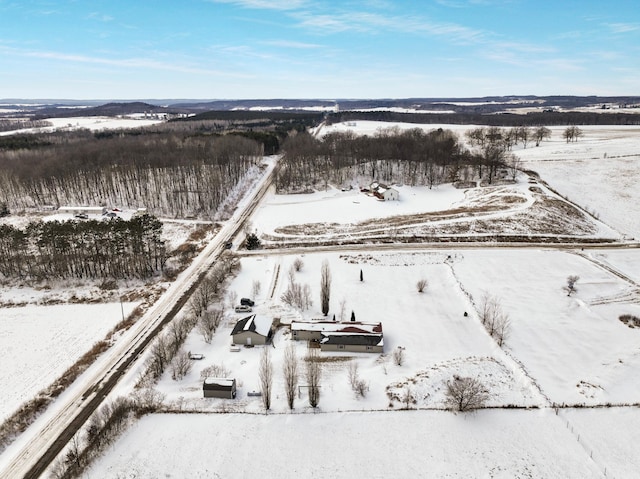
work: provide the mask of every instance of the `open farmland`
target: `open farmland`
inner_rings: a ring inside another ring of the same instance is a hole
[[[563,477],[568,479],[601,478],[608,462],[595,462],[565,423],[550,411],[488,411],[479,412],[471,417],[436,411],[364,412],[299,415],[156,415],[144,418],[123,436],[113,451],[88,472],[88,476],[108,478],[129,477],[148,479],[160,477],[182,477],[187,469],[191,478],[248,478],[260,476],[285,478],[314,477],[352,478],[357,477],[384,478],[388,477],[447,478],[489,477],[506,479]],[[628,443],[604,459],[627,458],[629,467],[621,466],[612,470],[629,471],[639,466],[632,444]]]
[[[67,304],[43,306],[27,306],[1,309],[0,324],[0,381],[3,391],[3,400],[0,406],[0,421],[3,420],[24,402],[32,398],[42,389],[48,386],[78,360],[95,343],[101,340],[122,318],[123,313],[127,316],[136,304],[123,302],[122,309],[120,303],[106,303],[104,304]]]
[[[249,296],[254,280],[262,283],[254,313],[279,317],[284,324],[295,319],[319,318],[319,272],[322,261],[328,259],[333,277],[330,315],[340,316],[342,299],[346,299],[346,320],[353,309],[358,321],[383,322],[385,354],[323,353],[320,408],[310,409],[303,389],[292,412],[287,407],[281,370],[285,346],[292,340],[285,325],[279,329],[269,350],[274,366],[272,411],[264,417],[261,399],[248,394],[260,390],[258,366],[263,346],[229,351],[231,327],[241,315],[228,311],[228,319],[208,345],[194,330],[184,348],[204,355],[185,379],[175,382],[167,372],[157,386],[169,410],[221,414],[209,415],[153,415],[139,423],[116,444],[115,450],[92,469],[101,477],[115,477],[127,470],[149,478],[162,469],[170,475],[180,470],[163,460],[176,437],[188,452],[182,463],[198,477],[208,475],[233,476],[231,458],[238,442],[253,452],[264,440],[273,445],[267,456],[278,463],[280,451],[290,456],[304,450],[307,458],[282,476],[295,477],[311,467],[318,475],[353,476],[350,463],[323,460],[331,450],[315,455],[300,434],[331,429],[334,438],[350,437],[349,445],[328,441],[337,450],[351,446],[355,455],[367,458],[359,467],[377,477],[367,465],[393,445],[399,460],[376,468],[381,478],[393,473],[421,477],[515,477],[600,477],[605,469],[626,471],[610,447],[602,452],[596,437],[588,442],[581,433],[609,431],[604,414],[618,409],[603,409],[600,417],[587,416],[591,410],[562,410],[558,417],[553,406],[572,405],[640,404],[637,381],[638,355],[637,347],[640,331],[623,325],[616,316],[623,311],[640,314],[634,301],[615,299],[632,285],[591,261],[590,256],[569,251],[477,249],[473,250],[306,254],[296,280],[310,285],[315,306],[304,312],[289,309],[279,300],[288,280],[285,273],[294,261],[294,254],[243,257],[241,271],[229,288],[240,296]],[[455,375],[477,377],[491,391],[487,406],[508,409],[486,410],[467,416],[433,409],[444,409],[444,383]],[[512,321],[511,334],[502,350],[483,328],[474,308],[485,290],[497,295]],[[237,400],[203,399],[200,371],[212,365],[222,365],[238,382]],[[348,366],[355,363],[370,387],[365,397],[358,397],[349,387]],[[563,289],[567,272],[581,275],[577,292],[568,297]],[[613,251],[624,264],[638,262],[639,251]],[[400,366],[394,363],[391,352],[400,345],[405,348],[405,362]],[[227,432],[215,435],[205,448],[198,446],[211,428]],[[418,294],[414,283],[423,276],[430,282],[426,292]],[[631,424],[639,420],[637,407],[624,412]],[[407,412],[401,399],[408,387],[413,396]],[[295,342],[300,360],[307,352],[306,342]],[[597,250],[599,257],[610,252]]]

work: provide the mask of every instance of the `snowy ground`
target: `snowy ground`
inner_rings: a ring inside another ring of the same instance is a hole
[[[11,135],[18,133],[39,133],[79,129],[88,129],[92,131],[108,130],[113,129],[126,129],[137,128],[162,123],[164,120],[126,117],[117,118],[113,117],[71,117],[67,118],[50,118],[45,121],[52,123],[52,126],[37,128],[30,128],[0,132],[0,136]]]
[[[605,127],[581,126],[584,136],[574,143],[568,143],[560,137],[564,128],[552,127],[552,138],[537,148],[533,146],[517,151],[518,156],[524,161],[524,167],[536,171],[550,186],[589,211],[594,213],[602,220],[620,232],[636,238],[640,238],[640,191],[637,187],[640,169],[640,127],[634,126]]]
[[[539,147],[535,147],[535,143],[530,143],[525,150],[521,144],[513,150],[523,161],[523,166],[539,173],[542,179],[563,195],[587,210],[594,213],[605,223],[622,233],[640,239],[640,190],[636,185],[640,169],[640,128],[636,126],[586,126],[579,126],[584,135],[576,142],[567,143],[562,137],[565,126],[548,127],[552,132],[551,138],[541,143]],[[463,142],[465,132],[479,125],[420,125],[405,123],[387,123],[370,121],[342,122],[322,129],[316,134],[323,135],[333,131],[351,130],[358,134],[374,134],[381,129],[393,127],[401,129],[421,128],[427,131],[439,128],[455,131]]]
[[[364,412],[297,415],[155,415],[144,418],[123,436],[109,455],[88,471],[85,477],[116,478],[134,477],[139,479],[188,477],[193,478],[290,478],[311,477],[353,478],[357,477],[380,478],[398,477],[435,478],[601,478],[605,467],[617,477],[633,477],[640,465],[633,442],[625,442],[615,449],[608,445],[596,462],[563,421],[551,411],[487,410],[471,415],[458,415],[435,411]],[[603,427],[610,437],[614,433],[601,416],[587,430],[595,435]],[[640,415],[636,409],[624,415],[637,425]],[[574,420],[582,419],[579,414],[591,411],[577,411]],[[618,471],[632,474],[615,475]]]
[[[521,173],[516,181],[484,187],[457,189],[450,184],[444,184],[432,189],[426,187],[394,186],[399,192],[399,201],[382,201],[369,194],[363,193],[357,187],[348,191],[331,188],[326,191],[300,195],[269,195],[254,217],[253,225],[267,245],[296,244],[318,242],[348,242],[378,239],[395,239],[401,241],[412,241],[416,237],[432,237],[444,235],[460,238],[505,235],[530,239],[537,237],[552,237],[556,235],[614,240],[622,238],[619,233],[570,204],[542,184]]]
[[[196,331],[189,336],[184,349],[204,355],[185,379],[175,382],[167,372],[157,386],[169,408],[199,415],[153,415],[140,421],[88,472],[87,477],[179,477],[186,468],[192,477],[254,477],[258,472],[269,477],[390,477],[602,477],[605,470],[612,477],[626,477],[640,465],[634,453],[640,416],[637,408],[567,409],[554,413],[553,404],[598,405],[640,403],[638,329],[629,329],[616,318],[624,312],[640,315],[636,286],[598,265],[606,258],[619,266],[619,274],[629,277],[640,260],[639,250],[558,251],[537,249],[477,249],[446,251],[305,254],[296,281],[310,285],[315,306],[303,313],[284,307],[278,299],[286,286],[287,272],[296,256],[243,257],[241,271],[230,287],[239,297],[249,296],[255,280],[262,284],[254,312],[279,317],[284,324],[296,319],[322,318],[318,305],[321,261],[328,259],[333,277],[329,317],[340,319],[343,298],[347,320],[353,309],[359,321],[383,322],[385,354],[323,353],[321,398],[317,414],[312,411],[302,390],[292,413],[287,409],[281,372],[283,351],[291,339],[285,327],[280,329],[269,349],[274,368],[272,412],[265,416],[260,398],[247,395],[259,389],[258,364],[263,346],[231,352],[229,331],[240,316],[228,310],[228,320],[208,345]],[[536,408],[487,410],[467,415],[434,410],[444,407],[444,382],[455,374],[479,378],[492,391],[488,405]],[[512,330],[504,350],[483,330],[473,306],[486,290],[497,296],[512,321]],[[201,369],[214,365],[223,366],[238,382],[237,400],[202,399]],[[360,377],[370,384],[366,397],[357,397],[349,386],[348,366],[356,362]],[[579,274],[578,291],[569,298],[563,288],[567,274]],[[408,386],[413,397],[411,407],[421,411],[404,411],[400,398]],[[405,347],[406,362],[399,367],[390,355],[399,346]],[[423,276],[430,281],[426,292],[418,294],[414,283]],[[182,444],[179,462],[171,452],[176,444]],[[305,343],[295,342],[301,359],[307,349]],[[277,473],[264,464],[286,464]],[[396,460],[375,460],[388,457],[391,447]]]
[[[319,283],[321,262],[327,259],[333,276],[329,318],[348,320],[353,310],[358,321],[383,323],[385,355],[325,353],[332,360],[324,364],[326,380],[321,406],[323,411],[397,408],[402,406],[400,399],[407,384],[413,389],[416,407],[439,408],[444,407],[444,382],[455,374],[480,378],[491,387],[490,406],[543,406],[553,404],[624,404],[640,402],[640,378],[634,373],[640,365],[637,347],[640,331],[630,328],[617,319],[622,314],[640,315],[640,288],[592,262],[590,254],[532,249],[464,250],[396,253],[308,254],[301,257],[305,267],[295,277],[297,282],[310,285],[313,307],[302,313],[283,304],[280,299],[288,284],[288,272],[296,256],[244,257],[241,272],[229,288],[239,297],[250,296],[254,281],[261,284],[254,313],[279,318],[285,325],[296,319],[321,319]],[[191,374],[182,381],[172,381],[168,372],[158,387],[168,401],[190,409],[206,410],[222,407],[259,413],[261,401],[246,394],[260,389],[257,368],[262,347],[230,352],[231,328],[242,315],[227,309],[228,319],[209,345],[194,330],[184,348],[205,355],[205,360],[195,362]],[[475,312],[485,291],[497,297],[513,325],[503,351],[484,330]],[[200,370],[213,365],[223,366],[239,383],[238,400],[231,405],[202,398]],[[278,412],[287,412],[281,375],[282,353],[291,339],[287,326],[279,329],[270,352],[277,371],[274,387],[276,397],[271,408]],[[349,386],[348,369],[351,362],[358,363],[360,376],[371,384],[366,398],[358,398]],[[568,275],[579,275],[578,291],[569,298],[563,289]],[[630,250],[616,253],[624,265],[640,261],[640,250]],[[401,367],[393,363],[392,352],[401,345],[407,358]],[[418,294],[415,284],[421,277],[429,280],[427,291]],[[306,353],[306,343],[294,341],[301,357]],[[358,281],[361,269],[365,280]]]
[[[0,421],[2,421],[24,402],[34,397],[37,392],[48,386],[97,342],[101,340],[122,319],[122,315],[128,315],[136,304],[124,303],[121,310],[120,302],[94,305],[82,304],[70,304],[47,306],[30,306],[0,309],[0,387],[3,392],[3,399],[0,403]]]

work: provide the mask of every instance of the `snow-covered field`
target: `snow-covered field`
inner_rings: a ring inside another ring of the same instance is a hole
[[[88,471],[85,477],[150,479],[155,478],[307,478],[504,478],[602,478],[606,468],[609,477],[634,477],[640,464],[633,441],[626,441],[615,447],[610,444],[594,458],[562,419],[549,410],[487,410],[470,415],[457,415],[436,411],[366,412],[295,415],[155,415],[144,418],[122,437],[110,454]],[[602,442],[596,434],[603,428],[608,437],[616,437],[605,416],[594,418],[587,431],[595,435],[596,446]],[[640,410],[626,411],[617,424],[628,418],[636,427],[640,418]],[[577,411],[571,420],[582,420],[581,414],[591,411]],[[624,439],[638,439],[627,434]]]
[[[288,273],[296,255],[243,258],[241,272],[229,288],[240,297],[250,296],[254,281],[261,284],[254,313],[277,318],[285,325],[296,319],[323,319],[319,306],[320,264],[327,259],[332,273],[332,293],[328,318],[349,320],[352,310],[360,322],[383,322],[385,355],[325,353],[334,360],[325,364],[327,382],[321,402],[322,411],[400,408],[398,400],[409,380],[414,391],[416,407],[440,408],[444,407],[444,382],[455,375],[479,377],[491,387],[490,405],[542,406],[554,404],[623,404],[640,402],[640,379],[635,372],[640,365],[637,347],[640,331],[628,327],[617,318],[624,313],[640,316],[639,288],[591,261],[591,253],[532,249],[476,249],[394,253],[320,253],[303,255],[304,268],[294,275],[296,282],[310,285],[313,306],[304,313],[282,304],[281,297],[288,285]],[[262,347],[230,352],[231,330],[236,320],[245,316],[228,310],[228,319],[209,345],[194,330],[184,349],[205,355],[205,360],[195,362],[191,374],[182,381],[171,381],[169,372],[158,387],[169,402],[179,402],[191,409],[206,410],[220,408],[220,402],[202,399],[200,370],[213,365],[223,366],[239,383],[238,400],[223,407],[259,413],[261,401],[246,394],[260,389],[257,367]],[[476,312],[486,291],[496,297],[511,320],[511,330],[503,350],[484,330]],[[357,362],[361,377],[371,384],[366,398],[357,398],[348,384],[349,363]],[[285,346],[292,340],[286,325],[277,332],[270,353],[279,372]],[[287,412],[282,375],[275,374],[273,411]],[[640,260],[639,250],[614,251],[626,265]],[[569,297],[563,289],[568,275],[579,275],[578,291]],[[393,362],[392,353],[399,346],[404,348],[406,360],[400,367]],[[416,282],[425,277],[430,285],[424,293],[417,293]],[[306,353],[306,343],[294,341],[301,357]],[[364,281],[358,279],[362,269]]]
[[[544,142],[538,147],[533,146],[517,151],[518,156],[524,161],[524,167],[536,171],[551,186],[562,194],[583,207],[620,232],[636,238],[640,238],[640,190],[637,185],[640,174],[640,127],[634,126],[600,127],[592,126],[580,126],[584,134],[577,142],[568,143],[560,137],[564,128],[552,127],[552,140]]]
[[[52,123],[52,126],[37,128],[32,128],[0,132],[0,136],[11,135],[18,133],[39,133],[79,129],[88,129],[92,131],[108,130],[113,129],[127,129],[136,128],[153,125],[163,122],[165,120],[127,117],[70,117],[68,118],[50,118],[45,121]]]
[[[584,135],[576,142],[567,143],[561,136],[566,127],[554,126],[549,128],[552,132],[551,138],[541,143],[539,147],[535,147],[535,143],[530,143],[526,149],[520,145],[513,150],[523,160],[523,166],[540,174],[541,178],[561,194],[590,212],[594,213],[605,223],[622,233],[640,239],[640,190],[637,185],[640,174],[640,126],[592,126],[579,126]],[[479,125],[448,125],[444,124],[422,125],[403,123],[387,123],[371,121],[356,121],[336,124],[321,129],[317,134],[322,135],[335,131],[353,131],[358,134],[372,135],[381,129],[394,127],[400,129],[421,128],[427,131],[439,128],[455,131],[463,142],[465,132]]]
[[[625,453],[632,455],[640,413],[637,408],[603,408],[593,415],[588,409],[554,411],[554,404],[598,405],[639,403],[640,330],[628,328],[617,319],[620,313],[640,314],[637,287],[591,261],[614,257],[623,276],[629,276],[640,259],[639,250],[560,251],[522,248],[389,252],[317,253],[300,256],[304,264],[295,281],[310,285],[314,304],[306,313],[287,308],[279,299],[286,286],[294,255],[255,256],[243,258],[241,271],[230,287],[239,297],[250,296],[254,281],[262,283],[254,312],[288,321],[323,317],[319,309],[320,265],[328,259],[333,277],[329,316],[341,316],[341,302],[345,300],[345,320],[353,310],[357,320],[383,323],[385,354],[323,353],[320,407],[315,415],[303,389],[291,413],[286,403],[282,374],[283,350],[292,339],[285,326],[279,329],[269,350],[274,367],[272,410],[265,417],[261,399],[247,394],[259,390],[258,365],[263,346],[230,351],[232,325],[242,316],[228,310],[228,319],[209,345],[194,330],[184,348],[204,355],[185,379],[175,382],[167,372],[157,386],[170,408],[200,415],[151,415],[132,428],[86,477],[119,477],[127,471],[138,477],[178,477],[185,467],[195,477],[252,477],[260,470],[269,477],[349,477],[365,475],[375,477],[593,477],[602,477],[605,469],[620,478],[639,464],[636,459],[620,462]],[[444,382],[456,375],[479,378],[490,390],[489,406],[535,408],[487,410],[468,415],[433,410],[444,408]],[[478,304],[485,290],[498,297],[513,326],[503,349],[484,331],[473,305]],[[212,365],[222,366],[239,383],[236,400],[202,399],[201,370]],[[353,363],[370,387],[365,397],[357,397],[349,385],[348,368]],[[617,413],[615,423],[625,441],[616,448],[603,444],[602,435],[616,437],[606,413]],[[568,297],[563,287],[568,274],[579,274],[578,291]],[[405,411],[400,397],[408,388],[413,397],[410,407],[420,411]],[[405,360],[401,367],[393,362],[392,351],[404,346]],[[176,443],[181,444],[181,461],[166,461]],[[423,276],[430,282],[426,291],[418,294],[415,284]],[[307,349],[305,342],[294,342],[301,360]],[[288,465],[277,470],[264,469],[264,463]]]
[[[0,309],[0,388],[3,392],[3,399],[0,403],[0,421],[2,421],[24,402],[34,397],[37,392],[48,386],[97,342],[101,340],[122,318],[123,312],[127,316],[135,305],[131,303],[123,303],[122,310],[119,302],[105,304],[67,304],[43,306],[29,306]]]

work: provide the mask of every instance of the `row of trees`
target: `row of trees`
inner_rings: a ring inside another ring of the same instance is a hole
[[[285,350],[282,367],[287,404],[290,409],[294,409],[298,388],[303,386],[307,389],[309,405],[314,408],[319,406],[321,381],[321,365],[317,349],[309,349],[304,359],[304,377],[306,381],[306,385],[299,385],[299,377],[301,373],[301,368],[295,346],[291,341]],[[262,352],[259,365],[259,378],[263,405],[266,411],[271,408],[271,404],[273,389],[274,367],[270,354],[270,349],[265,347]]]
[[[45,127],[52,126],[51,122],[43,120],[28,120],[20,119],[22,120],[12,119],[0,119],[0,132],[16,130],[28,128],[41,128]]]
[[[68,221],[32,222],[23,230],[8,224],[0,225],[0,275],[9,278],[32,279],[55,278],[89,278],[94,279],[147,278],[161,271],[167,259],[165,244],[161,237],[162,223],[152,215],[138,215],[127,221],[115,219],[110,221]]]
[[[388,111],[344,111],[328,115],[328,123],[363,120],[425,124],[435,124],[482,125],[508,127],[550,125],[562,126],[575,125],[640,125],[640,115],[632,113],[617,113],[609,112],[605,114],[596,110],[589,112],[563,111],[552,111],[532,112],[525,114],[516,114],[504,113],[490,114],[469,112],[453,113],[403,113]],[[480,108],[485,111],[486,106]]]

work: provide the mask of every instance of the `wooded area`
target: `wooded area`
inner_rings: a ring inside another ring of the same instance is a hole
[[[12,212],[29,208],[56,207],[67,205],[103,205],[135,208],[144,206],[155,214],[173,217],[196,216],[210,218],[251,166],[258,164],[263,155],[263,147],[261,143],[239,135],[213,133],[209,131],[185,131],[178,127],[171,131],[165,127],[157,129],[91,133],[85,130],[34,135],[23,135],[0,138],[0,203],[6,203]]]
[[[76,278],[104,279],[147,278],[161,271],[167,259],[164,243],[161,237],[162,223],[156,218],[147,214],[135,216],[129,221],[117,219],[106,221],[65,221],[31,222],[24,230],[8,225],[0,225],[0,274],[6,278],[33,279],[57,278],[61,279]]]

